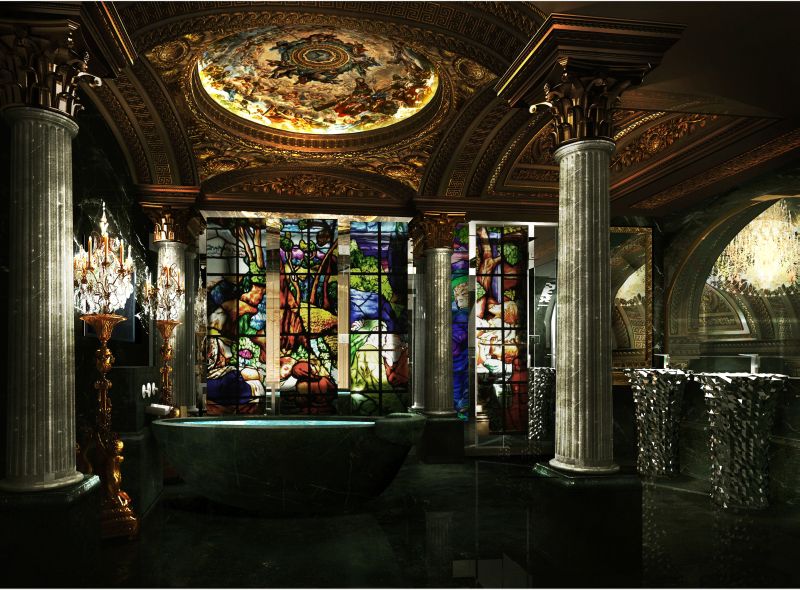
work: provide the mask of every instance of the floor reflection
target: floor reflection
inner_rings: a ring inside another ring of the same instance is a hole
[[[473,460],[460,465],[424,465],[410,459],[385,494],[354,513],[336,516],[268,518],[210,502],[180,485],[168,486],[159,504],[145,521],[139,542],[104,543],[92,561],[90,583],[84,578],[64,579],[62,585],[117,587],[573,587],[674,587],[799,586],[800,578],[794,566],[800,529],[800,509],[773,507],[761,513],[724,513],[712,508],[708,496],[650,484],[587,486],[568,486],[534,475],[530,461]],[[30,564],[19,563],[10,585],[36,586],[43,556],[32,553]]]

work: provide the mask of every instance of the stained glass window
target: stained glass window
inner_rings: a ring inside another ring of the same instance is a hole
[[[527,412],[527,362],[525,348],[525,305],[527,274],[527,227],[513,226],[488,226],[478,225],[476,229],[477,262],[476,277],[476,352],[477,396],[490,420],[490,430],[503,433],[523,431]]]
[[[351,400],[354,413],[368,415],[406,411],[409,404],[408,393],[409,371],[408,320],[407,304],[408,300],[408,236],[406,223],[392,222],[352,222],[350,237],[350,356]]]
[[[451,302],[452,316],[452,347],[453,363],[454,407],[462,419],[467,419],[469,408],[469,381],[470,377],[469,362],[469,224],[461,224],[456,227],[454,239],[453,252],[451,259],[451,272],[452,298]]]
[[[207,233],[207,273],[208,345],[206,349],[208,396],[207,406],[209,414],[226,413],[257,413],[265,394],[264,382],[265,376],[265,265],[266,255],[263,243],[264,229],[252,225],[232,224],[225,226],[220,223],[209,222]]]
[[[337,391],[337,253],[338,245],[337,224],[335,220],[316,219],[282,220],[280,233],[281,285],[280,291],[281,305],[280,342],[281,414],[334,414]]]

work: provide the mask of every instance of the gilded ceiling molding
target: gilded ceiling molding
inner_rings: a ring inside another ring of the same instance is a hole
[[[466,194],[475,195],[486,194],[492,173],[498,161],[500,161],[510,148],[513,138],[521,128],[525,128],[531,121],[530,115],[520,110],[511,110],[492,135],[487,145],[476,157],[476,162],[471,174],[470,180],[467,186]]]
[[[426,165],[419,189],[419,194],[439,194],[444,191],[446,170],[459,146],[465,139],[471,126],[481,117],[483,112],[497,99],[491,82],[479,90],[473,96],[454,117],[450,125],[442,135]]]
[[[380,2],[305,2],[301,3],[287,2],[256,3],[242,2],[183,2],[178,4],[150,3],[127,3],[120,6],[120,11],[140,51],[146,51],[170,39],[196,31],[211,30],[217,31],[243,29],[281,21],[285,14],[295,13],[295,22],[307,22],[311,15],[316,23],[322,17],[336,19],[343,28],[355,22],[355,29],[376,32],[429,46],[446,47],[455,53],[474,60],[498,74],[504,70],[533,32],[530,27],[542,16],[529,6],[504,7],[497,3],[477,3],[419,2],[388,3]]]
[[[112,89],[111,84],[107,83],[97,88],[87,89],[87,94],[93,102],[116,138],[119,146],[127,161],[134,182],[146,184],[151,184],[154,177],[149,155],[135,122],[131,120],[131,116],[121,103],[117,95]]]
[[[334,199],[351,201],[355,205],[367,204],[361,201],[372,202],[382,201],[395,204],[407,204],[413,196],[413,192],[396,181],[382,176],[344,168],[320,167],[310,167],[302,168],[273,166],[266,168],[235,171],[217,176],[203,183],[203,193],[218,195],[217,201],[224,200],[225,195],[239,196],[244,194],[257,195],[270,195],[276,197],[317,203],[321,200]]]
[[[169,157],[170,143],[163,137],[153,113],[155,109],[150,105],[145,92],[140,91],[139,86],[132,81],[132,73],[129,69],[121,75],[113,82],[115,87],[127,108],[133,115],[136,125],[142,134],[153,164],[153,174],[156,184],[172,185],[178,183]]]
[[[0,108],[15,106],[33,107],[57,111],[71,118],[83,109],[78,92],[78,85],[83,82],[95,87],[102,85],[101,79],[89,73],[89,53],[76,46],[76,36],[81,24],[71,19],[58,19],[29,24],[16,20],[5,20],[0,23]]]
[[[629,142],[618,148],[612,163],[612,170],[618,172],[645,161],[666,150],[676,142],[694,133],[716,119],[716,115],[689,114],[679,116],[667,121],[648,128]]]
[[[718,166],[660,192],[645,200],[631,205],[633,209],[653,210],[658,209],[672,202],[683,198],[692,193],[776,158],[800,148],[800,129],[795,129],[743,154],[735,157]]]
[[[197,184],[199,180],[194,158],[188,136],[177,114],[174,103],[159,80],[151,65],[145,58],[140,58],[133,68],[133,72],[153,104],[154,110],[168,137],[172,159],[175,163],[180,182],[184,184]]]

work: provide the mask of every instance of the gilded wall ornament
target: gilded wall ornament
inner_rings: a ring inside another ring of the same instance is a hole
[[[708,122],[715,120],[718,116],[714,115],[689,114],[681,116],[669,121],[655,125],[646,130],[630,142],[617,151],[617,155],[612,162],[612,169],[617,172],[623,169],[650,159],[655,155],[667,149],[676,142],[706,126]]]

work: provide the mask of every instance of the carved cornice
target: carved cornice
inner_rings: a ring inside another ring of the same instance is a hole
[[[410,235],[414,242],[414,256],[419,257],[424,251],[435,248],[453,248],[454,235],[456,226],[466,220],[466,212],[423,211],[414,217],[410,223],[409,229]]]
[[[633,209],[655,210],[699,190],[741,173],[747,170],[800,148],[800,129],[795,129],[772,140],[763,145],[748,151],[727,161],[723,164],[662,191],[644,201],[631,205]]]
[[[602,105],[614,100],[615,84],[630,83],[659,64],[665,52],[679,39],[684,27],[680,25],[552,13],[546,20],[496,85],[497,95],[514,107],[529,107],[545,100],[545,84],[550,90],[575,101],[579,92],[597,94]],[[598,74],[607,81],[603,87],[582,80],[579,88],[555,88],[559,85]],[[596,122],[597,133],[604,133],[603,118],[584,111],[580,118]],[[576,128],[570,137],[579,137],[580,133]],[[603,99],[603,90],[612,95]],[[560,78],[565,72],[570,79]],[[593,104],[598,100],[589,100],[586,104]]]
[[[677,117],[663,123],[657,124],[647,129],[630,142],[618,148],[616,156],[612,162],[612,170],[619,172],[624,169],[647,160],[669,148],[674,143],[692,134],[717,118],[715,115],[689,114]]]
[[[0,108],[23,106],[42,108],[56,111],[73,118],[82,108],[77,92],[79,83],[87,83],[98,87],[101,83],[99,78],[88,73],[89,54],[76,47],[75,37],[80,26],[78,22],[68,19],[60,19],[29,24],[16,20],[6,20],[0,23]]]

